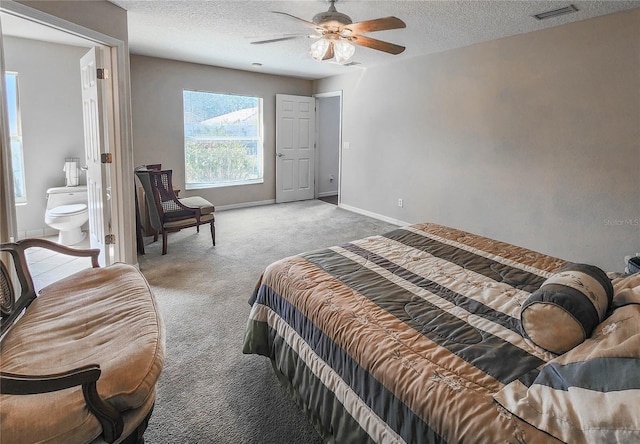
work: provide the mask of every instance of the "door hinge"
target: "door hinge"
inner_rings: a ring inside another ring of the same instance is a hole
[[[101,153],[101,163],[105,164],[109,164],[113,162],[113,158],[112,153]]]
[[[109,245],[117,243],[116,242],[116,238],[115,234],[109,234],[105,235],[105,245]]]
[[[103,79],[101,80],[109,79],[109,73],[108,69],[104,68],[98,68],[97,71],[97,79]]]

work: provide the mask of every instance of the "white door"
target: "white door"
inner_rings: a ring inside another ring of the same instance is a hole
[[[309,97],[277,94],[276,102],[276,202],[280,203],[284,202],[313,199],[315,191],[314,182],[315,175],[314,171],[315,111],[315,98]]]
[[[111,264],[111,258],[105,242],[105,235],[110,232],[110,207],[108,199],[108,171],[102,162],[101,155],[107,152],[108,146],[107,140],[108,130],[105,126],[105,111],[103,97],[104,80],[97,79],[98,68],[102,67],[102,48],[94,47],[80,59],[83,109],[85,151],[85,167],[89,204],[89,228],[91,248],[97,248],[101,250],[99,261],[102,266]]]

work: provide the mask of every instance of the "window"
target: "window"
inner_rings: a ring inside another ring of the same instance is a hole
[[[184,116],[185,182],[186,189],[192,189],[258,183],[263,183],[263,159],[262,98],[184,90],[183,95]]]
[[[23,152],[20,115],[18,85],[18,74],[11,72],[5,72],[5,81],[7,93],[8,111],[10,134],[11,158],[13,171],[15,203],[27,203],[26,195]]]

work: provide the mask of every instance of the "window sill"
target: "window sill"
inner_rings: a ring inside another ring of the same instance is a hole
[[[185,187],[186,190],[195,190],[213,188],[220,188],[225,187],[240,186],[260,184],[264,183],[264,179],[256,179],[252,180],[233,182],[224,182],[213,184],[206,183],[194,184],[186,184]]]

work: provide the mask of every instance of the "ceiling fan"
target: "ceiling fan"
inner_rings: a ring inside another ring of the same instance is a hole
[[[355,52],[354,44],[396,55],[404,51],[405,47],[366,36],[362,34],[378,31],[405,28],[406,24],[401,20],[393,16],[353,23],[350,17],[337,11],[335,7],[336,0],[328,0],[331,4],[328,10],[317,14],[309,21],[285,12],[273,11],[275,13],[287,16],[301,22],[315,30],[316,34],[309,35],[305,34],[289,34],[281,37],[265,40],[250,42],[254,44],[264,44],[300,38],[312,38],[317,40],[311,45],[310,54],[314,59],[319,61],[333,59],[338,63],[343,64],[347,63]]]

